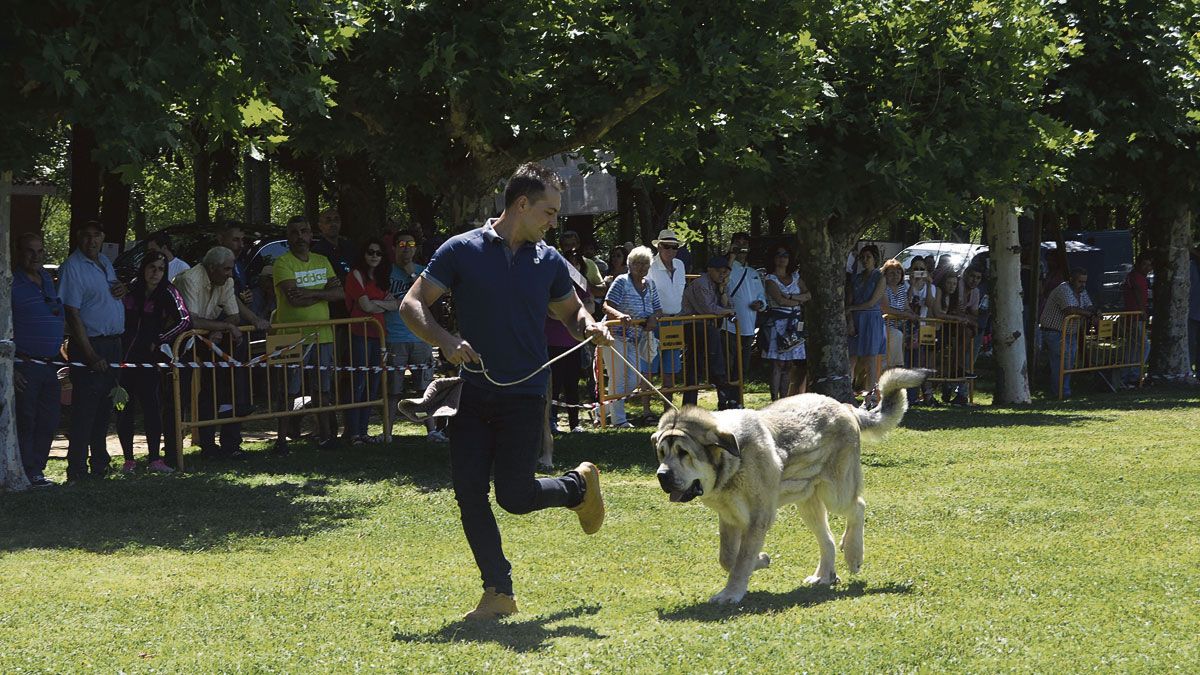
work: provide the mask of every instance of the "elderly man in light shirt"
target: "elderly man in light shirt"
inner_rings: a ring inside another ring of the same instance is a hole
[[[744,232],[734,234],[731,241],[730,259],[731,269],[728,280],[728,292],[736,317],[736,324],[732,321],[726,321],[724,328],[728,346],[726,350],[731,379],[742,380],[743,375],[748,369],[756,328],[757,313],[767,307],[766,293],[761,274],[749,265],[750,235]],[[718,392],[718,409],[741,408],[740,387],[728,386]],[[737,372],[737,359],[735,349],[740,349],[742,370]]]
[[[684,264],[676,257],[680,246],[680,242],[675,232],[670,229],[663,229],[652,243],[656,253],[652,260],[648,278],[653,281],[658,293],[664,317],[680,314],[683,294],[686,284],[686,272]],[[652,374],[661,373],[664,388],[675,387],[675,375],[680,372],[682,364],[681,352],[677,350],[659,351],[649,366]],[[644,415],[649,415],[649,396],[643,401]],[[661,321],[659,327],[673,325],[672,321]]]
[[[235,257],[231,250],[223,246],[209,248],[201,264],[183,272],[174,281],[190,312],[194,327],[210,331],[208,337],[211,342],[226,349],[232,344],[232,356],[244,362],[248,357],[248,345],[238,324],[249,324],[260,330],[270,329],[270,322],[257,316],[236,294],[233,273]],[[200,427],[201,457],[217,459],[239,459],[245,456],[241,449],[241,426],[237,423],[221,425],[220,447],[216,445],[215,426]],[[201,371],[201,390],[198,401],[201,421],[213,419],[213,396],[209,387],[215,386],[219,398],[228,399],[230,390],[228,369],[217,369],[211,372]],[[214,358],[210,350],[197,348],[201,361]],[[190,393],[190,379],[181,383],[181,392]],[[222,409],[232,402],[222,399]],[[241,399],[245,392],[237,391],[236,396]],[[190,375],[190,370],[182,370],[184,374]],[[230,341],[224,341],[225,335],[230,336]]]

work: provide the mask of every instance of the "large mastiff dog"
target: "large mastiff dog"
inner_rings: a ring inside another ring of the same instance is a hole
[[[822,395],[806,394],[781,399],[761,410],[729,410],[713,413],[693,406],[664,414],[652,438],[660,463],[656,476],[672,502],[687,502],[696,497],[719,514],[720,564],[730,573],[725,588],[711,598],[711,602],[735,604],[743,600],[752,571],[769,566],[770,557],[760,551],[780,505],[798,502],[802,518],[818,540],[821,561],[806,583],[828,585],[836,582],[834,541],[826,515],[829,510],[848,519],[841,545],[849,571],[857,573],[863,561],[865,501],[862,496],[861,438],[876,439],[897,426],[907,409],[906,388],[920,386],[930,371],[892,369],[885,372],[880,380],[881,402],[874,410],[861,410]]]

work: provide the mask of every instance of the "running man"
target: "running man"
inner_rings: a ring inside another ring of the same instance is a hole
[[[535,464],[541,450],[549,369],[539,370],[548,360],[543,321],[548,312],[563,322],[577,340],[607,345],[613,341],[609,331],[586,312],[576,296],[564,257],[541,240],[556,225],[564,183],[550,170],[532,163],[520,166],[505,185],[505,212],[483,226],[448,239],[436,252],[401,304],[401,315],[416,337],[436,346],[449,362],[463,367],[464,384],[459,408],[449,425],[452,480],[466,537],[481,573],[484,592],[476,608],[465,615],[468,620],[491,620],[517,612],[509,562],[503,554],[499,530],[488,500],[489,483],[493,470],[497,505],[511,513],[524,514],[552,507],[568,507],[575,511],[585,534],[599,531],[605,514],[597,467],[588,461],[559,478],[534,478]],[[447,291],[453,294],[460,337],[449,333],[436,322],[429,308]]]

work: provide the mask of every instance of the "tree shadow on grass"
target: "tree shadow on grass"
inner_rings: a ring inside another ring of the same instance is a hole
[[[1056,411],[1052,413],[1048,411],[1032,409],[976,408],[953,408],[929,410],[915,409],[906,414],[901,423],[901,427],[918,431],[957,430],[992,428],[1034,427],[1055,426],[1078,426],[1105,419],[1101,416],[1067,413]]]
[[[31,549],[76,549],[104,554],[139,547],[194,551],[223,547],[242,537],[270,538],[306,536],[338,527],[364,514],[373,504],[328,498],[329,479],[322,479],[254,485],[239,482],[219,474],[193,473],[171,476],[148,476],[129,479],[96,480],[67,486],[0,496],[0,553]]]
[[[766,613],[795,608],[806,608],[832,601],[882,594],[906,594],[911,592],[911,585],[892,583],[868,586],[865,582],[858,580],[832,586],[802,586],[788,592],[776,593],[761,591],[749,592],[740,605],[734,606],[712,604],[707,602],[700,602],[668,611],[662,609],[658,610],[658,619],[666,621],[721,621],[737,615]]]
[[[432,644],[444,644],[464,642],[493,643],[516,652],[532,652],[548,648],[550,640],[565,637],[575,637],[597,640],[605,637],[593,629],[576,625],[552,625],[567,619],[596,614],[601,608],[597,605],[581,605],[576,607],[546,615],[539,615],[527,620],[509,619],[496,622],[480,622],[461,620],[446,625],[432,633],[418,634],[395,632],[392,639],[397,642]]]

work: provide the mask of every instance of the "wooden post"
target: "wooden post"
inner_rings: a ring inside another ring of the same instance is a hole
[[[11,307],[12,276],[9,239],[11,216],[12,171],[4,171],[0,178],[0,491],[21,491],[30,487],[21,461],[16,432],[13,369],[13,361],[15,354]]]

